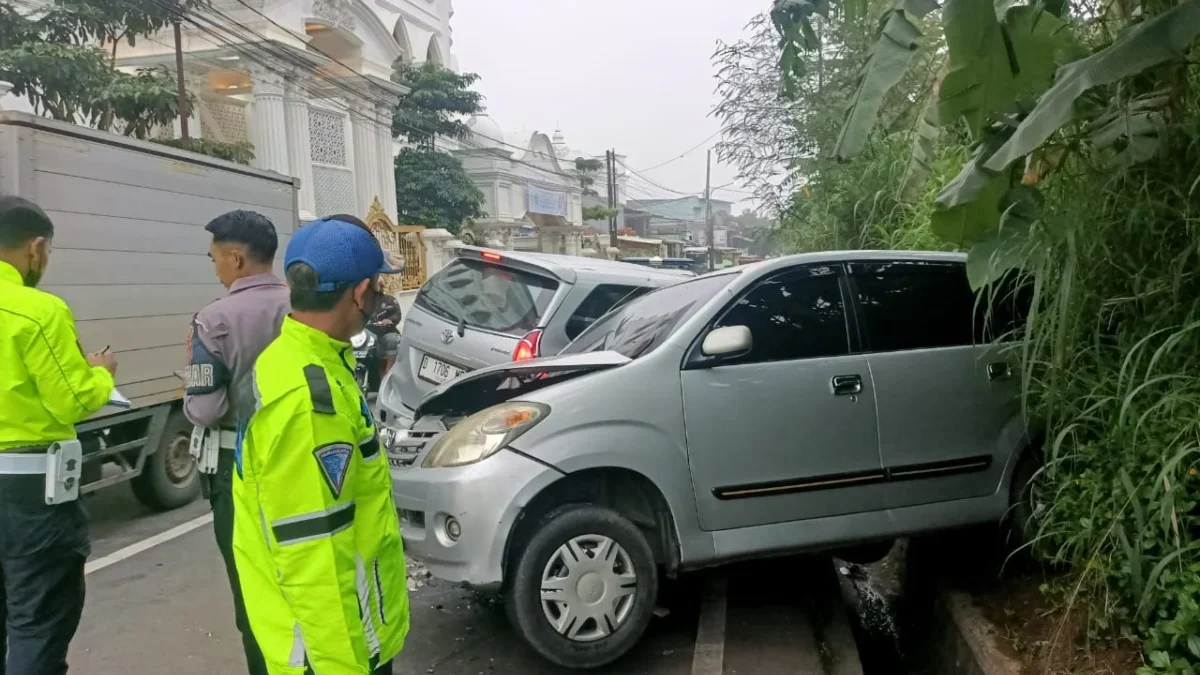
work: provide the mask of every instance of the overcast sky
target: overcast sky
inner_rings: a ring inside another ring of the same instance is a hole
[[[607,0],[598,3],[579,0],[454,0],[453,49],[461,70],[482,76],[476,88],[485,95],[488,112],[508,133],[522,128],[551,134],[560,127],[572,149],[601,154],[610,147],[627,156],[628,165],[638,171],[660,164],[697,145],[719,130],[718,121],[709,115],[716,101],[712,55],[718,38],[729,42],[740,36],[747,21],[770,6],[769,0]],[[699,194],[705,186],[705,149],[717,141],[715,137],[699,149],[674,162],[642,174],[671,190]],[[629,194],[633,198],[678,196],[633,177]],[[714,156],[713,186],[722,185],[734,179],[733,168],[718,165]],[[721,190],[714,197],[739,202],[745,195]]]

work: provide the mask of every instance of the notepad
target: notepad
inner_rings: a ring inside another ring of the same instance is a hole
[[[131,401],[124,396],[115,388],[114,388],[110,394],[107,405],[126,409],[131,408],[132,404]]]

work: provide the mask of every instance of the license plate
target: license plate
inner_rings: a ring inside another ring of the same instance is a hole
[[[423,358],[418,373],[420,378],[439,385],[462,374],[465,370],[426,355]]]

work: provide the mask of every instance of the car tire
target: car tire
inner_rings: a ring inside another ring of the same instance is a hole
[[[1027,550],[1029,554],[1038,557],[1036,541],[1039,529],[1035,519],[1039,510],[1037,496],[1037,482],[1042,465],[1039,457],[1033,453],[1026,453],[1020,460],[1014,472],[1010,492],[1010,505],[1008,517],[1009,540],[1013,550]]]
[[[651,548],[643,532],[634,524],[617,512],[601,506],[576,504],[558,508],[545,514],[533,529],[534,534],[514,556],[505,590],[506,610],[516,632],[540,655],[559,666],[577,669],[598,668],[617,660],[635,646],[645,631],[653,614],[658,590],[658,572]],[[562,584],[556,591],[572,594],[575,603],[542,603],[543,579],[560,579]],[[602,599],[610,590],[635,584],[633,593],[606,604]],[[572,605],[583,610],[584,617],[576,622],[571,617],[579,615],[565,608]],[[577,598],[581,592],[601,599],[590,604]],[[583,564],[584,571],[568,569],[572,557]],[[595,616],[604,614],[598,608],[611,607],[603,626]],[[550,621],[555,614],[564,628],[561,633]],[[607,559],[596,559],[603,552]],[[636,581],[627,581],[631,573]]]
[[[140,474],[133,479],[131,484],[135,497],[143,504],[157,511],[173,510],[193,502],[200,494],[200,477],[194,462],[189,453],[191,426],[182,412],[177,411],[170,414],[164,428],[159,445],[146,459]]]

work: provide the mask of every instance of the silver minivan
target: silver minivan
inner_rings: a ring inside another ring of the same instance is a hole
[[[1022,416],[1019,372],[1010,335],[1021,326],[1029,297],[1022,287],[976,295],[968,284],[961,254],[858,252],[795,255],[698,277],[633,299],[597,321],[558,356],[477,370],[430,392],[417,407],[414,427],[385,434],[406,550],[439,578],[502,591],[516,631],[548,660],[570,667],[597,667],[620,657],[640,638],[652,616],[660,575],[774,554],[815,550],[870,550],[899,536],[1003,519],[1010,505],[1023,504],[1037,463],[1037,441]]]
[[[638,265],[571,256],[494,250],[465,246],[456,249],[456,257],[422,286],[404,322],[397,360],[380,388],[380,399],[402,428],[412,421],[412,409],[431,389],[466,372],[500,363],[525,360],[556,353],[613,307],[651,289],[674,283],[691,275],[675,270],[657,270]]]

